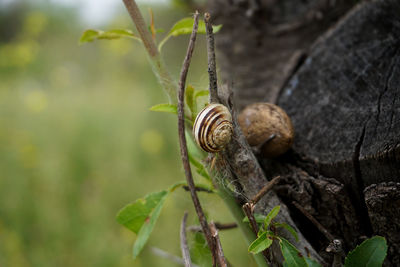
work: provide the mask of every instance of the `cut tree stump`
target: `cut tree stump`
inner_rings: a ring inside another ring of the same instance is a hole
[[[328,242],[290,203],[295,199],[334,236],[343,240],[346,253],[367,237],[378,234],[387,238],[389,249],[385,266],[400,266],[400,223],[398,211],[400,206],[400,6],[399,0],[373,1],[362,1],[353,7],[355,1],[321,1],[270,0],[258,1],[212,0],[211,6],[216,22],[224,25],[217,37],[219,68],[224,79],[233,83],[236,107],[240,110],[247,104],[264,101],[275,102],[287,111],[293,122],[296,134],[293,147],[289,152],[277,159],[259,159],[267,177],[283,176],[275,191],[288,206],[292,217],[301,231],[323,258],[329,262],[331,256],[324,252]],[[246,192],[253,195],[257,192]]]

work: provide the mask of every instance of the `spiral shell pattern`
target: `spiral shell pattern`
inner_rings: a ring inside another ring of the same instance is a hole
[[[193,129],[193,133],[196,141],[199,146],[204,150],[208,152],[217,152],[223,149],[230,140],[233,132],[232,117],[227,107],[221,104],[210,104],[199,112],[194,123]]]

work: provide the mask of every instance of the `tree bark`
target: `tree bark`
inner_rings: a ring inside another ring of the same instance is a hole
[[[330,263],[333,257],[325,252],[328,242],[291,203],[297,201],[334,236],[342,240],[346,253],[367,237],[378,234],[387,238],[389,248],[385,266],[396,266],[400,265],[400,155],[400,5],[399,0],[371,1],[310,0],[306,1],[284,0],[220,0],[209,2],[215,23],[225,25],[216,37],[218,52],[218,63],[222,79],[233,82],[235,108],[239,111],[247,104],[258,102],[274,102],[283,107],[292,119],[296,134],[293,149],[277,159],[258,159],[266,177],[283,176],[275,191],[281,201],[289,207],[290,215],[302,233],[325,260]],[[251,181],[257,184],[250,186],[248,181],[240,181],[241,186],[246,187],[245,193],[250,199],[262,185],[260,181]]]

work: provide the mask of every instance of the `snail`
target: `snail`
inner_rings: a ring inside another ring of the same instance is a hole
[[[260,152],[263,157],[270,158],[276,157],[286,152],[290,148],[293,143],[294,137],[294,129],[291,120],[284,110],[274,104],[266,103],[255,103],[246,107],[238,116],[238,123],[250,146],[255,146],[260,148]]]
[[[200,111],[195,120],[193,128],[193,134],[198,145],[205,151],[214,153],[222,150],[227,144],[231,139],[233,131],[232,117],[227,107],[221,104],[210,104]]]

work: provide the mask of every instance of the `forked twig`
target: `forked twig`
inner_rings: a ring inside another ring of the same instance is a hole
[[[191,195],[200,224],[213,257],[213,265],[216,266],[217,260],[217,255],[215,247],[215,243],[205,216],[198,197],[196,192],[196,188],[194,183],[188,158],[188,154],[186,141],[185,136],[184,111],[184,95],[186,79],[190,63],[191,58],[194,48],[198,26],[198,20],[199,14],[197,11],[194,15],[194,21],[193,30],[190,39],[186,55],[183,63],[179,81],[178,100],[178,131],[180,146],[180,150],[187,183],[189,187]]]

